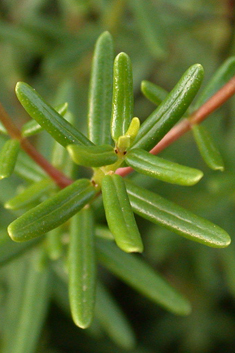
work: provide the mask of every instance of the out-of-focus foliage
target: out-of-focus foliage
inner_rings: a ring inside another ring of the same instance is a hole
[[[204,66],[207,81],[222,62],[234,53],[234,19],[235,5],[233,1],[187,0],[1,0],[0,8],[0,101],[19,125],[29,119],[13,95],[16,81],[26,81],[42,93],[53,106],[67,101],[80,129],[86,130],[84,121],[87,115],[87,96],[93,48],[98,35],[107,29],[111,32],[116,43],[116,50],[127,52],[133,64],[135,99],[134,116],[144,119],[155,107],[140,92],[141,80],[148,80],[169,90],[180,77],[187,67],[198,62]],[[205,353],[234,352],[235,308],[235,248],[233,243],[226,249],[214,249],[190,242],[138,218],[138,222],[145,246],[144,257],[173,284],[185,294],[193,304],[192,314],[186,318],[177,317],[162,310],[101,269],[102,277],[131,322],[137,337],[137,347],[130,352],[136,353],[179,352]],[[223,227],[233,236],[235,204],[235,176],[234,141],[235,103],[232,99],[206,122],[219,146],[225,163],[224,173],[209,170],[200,157],[190,132],[161,154],[173,161],[201,169],[205,176],[199,184],[190,188],[166,184],[142,175],[133,176],[140,185],[152,191],[159,190],[162,195]],[[55,281],[51,277],[49,282],[57,284],[48,289],[48,272],[40,279],[45,287],[45,298],[40,308],[42,321],[47,304],[48,291],[53,290],[54,302],[50,308],[48,319],[42,330],[37,352],[54,353],[72,352],[122,353],[126,351],[111,343],[97,322],[86,332],[74,327],[68,315],[68,301],[66,289],[59,267],[55,266],[54,276],[60,278]],[[25,275],[29,260],[26,256],[17,259],[0,270],[0,302],[5,310],[12,310],[10,324],[0,320],[0,337],[14,335],[14,304],[17,300],[6,286],[8,272],[15,273],[10,288],[19,292],[23,286],[26,294],[27,286]],[[5,191],[0,196],[1,205],[13,196],[19,180],[14,176],[10,181],[1,181]],[[43,133],[37,145],[47,157],[51,139]],[[0,206],[2,229],[14,218]],[[23,244],[16,254],[21,254],[35,244]],[[37,180],[37,173],[26,170],[30,180]],[[112,332],[109,336],[120,345],[122,340]],[[28,333],[33,335],[35,327]],[[21,174],[25,169],[19,167]],[[81,169],[81,177],[85,172]]]

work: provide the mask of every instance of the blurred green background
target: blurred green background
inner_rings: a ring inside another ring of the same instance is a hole
[[[0,101],[19,126],[28,119],[13,93],[16,81],[25,81],[34,87],[52,104],[61,103],[58,98],[66,92],[66,99],[80,129],[86,130],[87,98],[92,56],[95,41],[101,32],[108,29],[114,37],[116,54],[123,50],[129,55],[133,64],[135,99],[135,115],[144,120],[155,106],[146,100],[140,90],[141,80],[148,80],[170,90],[189,66],[195,63],[202,64],[205,70],[205,83],[227,57],[234,56],[235,4],[233,0],[95,0],[0,0]],[[175,316],[156,306],[110,275],[104,272],[111,291],[117,299],[130,321],[137,336],[138,344],[132,353],[205,353],[234,352],[235,338],[235,244],[231,244],[228,249],[213,249],[189,241],[138,218],[145,245],[144,258],[177,288],[189,298],[193,307],[192,314],[185,318]],[[134,177],[139,184],[162,195],[223,227],[233,239],[235,200],[235,173],[234,144],[235,99],[231,99],[204,123],[211,130],[225,160],[225,173],[210,171],[200,157],[191,134],[187,134],[161,154],[170,159],[202,170],[205,176],[199,184],[191,188],[169,185],[141,176]],[[47,321],[42,332],[37,352],[54,353],[96,352],[101,353],[111,352],[124,353],[123,349],[114,345],[110,339],[95,329],[84,331],[75,327],[70,318],[56,302],[51,304]],[[51,139],[44,133],[41,139],[35,142],[47,157]],[[14,194],[14,183],[19,181],[13,178],[10,184],[6,184],[5,193],[0,196],[1,203]],[[12,217],[1,208],[1,226],[5,225]],[[0,303],[4,296],[0,294]]]

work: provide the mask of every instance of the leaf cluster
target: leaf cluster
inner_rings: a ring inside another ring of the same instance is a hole
[[[123,178],[121,169],[128,166],[139,173],[169,183],[188,186],[194,185],[204,176],[200,170],[182,165],[153,155],[150,152],[182,117],[188,117],[190,110],[190,105],[200,87],[203,77],[203,67],[198,64],[191,66],[182,76],[170,93],[147,81],[142,82],[142,90],[145,96],[158,106],[141,125],[138,118],[133,116],[133,84],[131,60],[126,53],[120,53],[114,59],[114,53],[112,37],[108,32],[103,32],[97,41],[93,60],[89,94],[88,131],[87,136],[74,126],[69,105],[62,101],[60,105],[53,108],[28,84],[21,82],[16,85],[16,94],[21,104],[33,120],[23,126],[20,134],[25,138],[46,131],[54,138],[54,149],[51,163],[58,169],[66,173],[71,179],[71,184],[60,190],[57,185],[42,172],[33,167],[30,185],[21,193],[6,201],[5,207],[20,216],[9,225],[8,232],[13,241],[20,242],[16,247],[7,237],[6,233],[2,233],[2,255],[1,259],[3,263],[37,244],[37,257],[36,270],[31,258],[24,261],[29,269],[24,277],[23,306],[19,316],[21,324],[17,330],[19,337],[27,331],[33,320],[36,326],[31,329],[38,333],[38,328],[43,320],[51,293],[49,277],[56,275],[51,273],[51,261],[62,262],[66,267],[62,281],[69,289],[70,308],[75,325],[86,329],[95,317],[115,342],[126,348],[132,348],[135,342],[133,331],[112,297],[107,291],[97,273],[97,261],[122,280],[153,301],[175,314],[186,315],[191,311],[190,302],[138,256],[126,253],[143,251],[144,247],[142,238],[133,213],[191,240],[213,247],[223,248],[230,244],[230,237],[223,229],[183,208],[155,193],[135,184],[131,179]],[[20,152],[21,139],[13,138],[5,141],[0,154],[0,170],[1,178],[9,177],[17,168],[26,180],[30,166],[25,155]],[[219,153],[207,131],[200,126],[194,124],[193,132],[203,158],[212,169],[223,170],[223,162]],[[234,73],[235,62],[233,58],[227,61],[203,92],[193,106],[194,110],[210,97],[217,82],[221,82],[225,72],[232,77]],[[95,220],[96,203],[102,198],[107,224],[103,225]],[[92,174],[91,178],[80,178],[74,181],[78,165],[91,168]],[[31,314],[36,310],[34,298],[40,287],[45,296],[37,303],[41,316],[32,319]],[[141,2],[138,2],[137,11],[141,12]]]

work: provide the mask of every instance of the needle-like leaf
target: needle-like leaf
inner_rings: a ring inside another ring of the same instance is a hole
[[[14,139],[10,139],[5,143],[0,152],[0,179],[2,179],[8,177],[13,173],[16,163],[18,155],[20,149],[20,145],[19,141]]]
[[[24,124],[21,130],[22,136],[27,137],[32,136],[42,131],[43,131],[43,127],[36,122],[38,121],[32,120],[31,120]],[[68,108],[68,104],[66,103],[62,104],[61,105],[54,108],[60,115],[64,116]]]
[[[113,67],[113,60],[114,56],[113,41],[110,33],[106,31],[100,35],[96,43],[93,61],[91,79],[89,93],[88,125],[88,136],[91,141],[96,144],[108,144],[111,142],[110,131],[110,121],[112,101]]]
[[[90,167],[99,167],[112,164],[116,162],[117,160],[117,155],[115,152],[113,147],[109,145],[91,146],[67,145],[67,149],[71,157],[76,164],[85,166]]]
[[[127,190],[131,205],[135,213],[152,222],[160,225],[176,233],[189,239],[212,247],[221,248],[228,246],[230,244],[231,240],[228,234],[223,229],[207,220],[202,218],[164,198],[154,193],[135,185],[129,181],[126,181]]]
[[[94,245],[94,224],[92,210],[88,207],[86,207],[74,216],[71,221],[71,226],[69,250],[69,294],[72,317],[76,325],[82,328],[86,328],[89,327],[92,321],[94,313],[95,295],[96,273],[95,248]]]
[[[162,138],[178,121],[183,115],[192,101],[197,92],[200,87],[204,74],[204,70],[200,64],[195,64],[186,71],[177,84],[153,113],[145,120],[141,126],[138,134],[132,147],[149,150],[155,146]]]
[[[127,154],[125,160],[128,165],[138,172],[144,174],[154,177],[160,180],[175,184],[188,186],[196,184],[202,177],[203,173],[199,170],[178,164],[153,155],[148,152],[141,149],[131,149]]]
[[[141,82],[141,90],[145,97],[153,103],[157,105],[161,104],[162,101],[167,97],[168,93],[166,90],[159,86],[148,81],[145,80]]]
[[[65,147],[70,144],[93,145],[91,141],[87,139],[84,135],[68,122],[48,104],[44,100],[34,89],[27,84],[23,82],[18,82],[16,86],[16,94],[20,102],[24,108],[32,118],[36,120],[42,127],[44,129],[54,137],[54,139]]]
[[[114,244],[109,241],[97,239],[97,253],[98,259],[103,265],[129,285],[156,303],[162,306],[173,313],[180,315],[188,315],[191,310],[190,304],[186,298],[185,298],[172,287],[159,275],[140,258],[135,255],[127,254],[118,249]]]
[[[56,186],[54,182],[50,179],[43,179],[38,182],[32,184],[28,187],[21,193],[13,198],[7,201],[4,205],[4,207],[9,209],[16,210],[23,208],[35,202],[40,200],[41,197],[47,195],[47,193],[51,191],[56,189]]]
[[[215,73],[200,94],[194,106],[193,107],[195,111],[197,109],[203,104],[211,97],[224,85],[235,75],[235,58],[234,56],[229,58],[225,61],[223,63]]]
[[[9,225],[8,230],[10,237],[15,241],[19,242],[28,240],[41,235],[57,227],[65,222],[82,208],[93,198],[97,191],[96,190],[88,179],[80,179],[60,191],[55,195],[46,200],[34,208],[31,209],[18,218]]]
[[[193,125],[192,129],[195,140],[197,144],[197,146],[202,157],[205,162],[211,169],[215,170],[219,170],[223,171],[224,169],[224,165],[222,157],[213,140],[211,136],[204,126],[198,125]]]
[[[132,67],[130,59],[127,54],[122,52],[117,55],[114,62],[113,93],[112,107],[111,130],[111,135],[115,142],[117,142],[118,138],[126,133],[129,127],[131,120],[133,117],[133,88]]]
[[[143,252],[143,246],[141,238],[135,220],[130,204],[126,190],[124,181],[122,177],[116,174],[103,176],[102,185],[102,190],[103,200],[105,211],[106,216],[109,227],[114,236],[116,242],[119,247],[123,250],[127,252]]]

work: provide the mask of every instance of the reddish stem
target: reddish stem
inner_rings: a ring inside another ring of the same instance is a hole
[[[60,171],[47,161],[34,147],[26,138],[22,137],[20,130],[16,126],[6,112],[0,103],[0,119],[11,137],[20,141],[21,146],[24,151],[50,176],[61,189],[71,184],[73,181],[66,176]]]
[[[226,102],[229,98],[233,96],[235,92],[235,76],[231,79],[198,109],[190,115],[188,119],[183,119],[180,123],[174,126],[162,139],[150,152],[155,155],[159,153],[178,139],[184,134],[191,129],[192,125],[199,124],[204,120],[213,112]],[[120,168],[115,172],[124,177],[134,170],[130,167]]]

